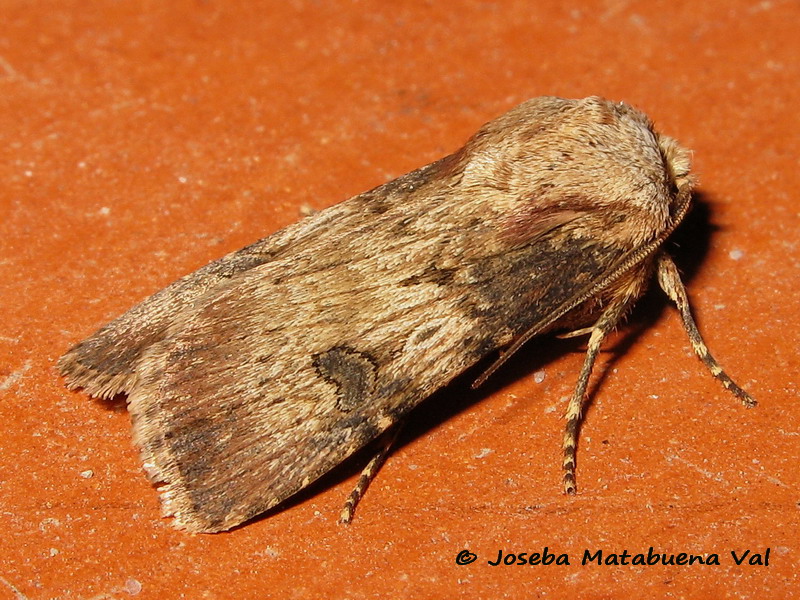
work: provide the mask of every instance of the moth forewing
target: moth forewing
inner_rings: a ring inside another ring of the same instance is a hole
[[[627,105],[596,98],[577,100],[543,97],[528,101],[487,124],[454,154],[325,210],[211,264],[163,289],[67,352],[58,363],[68,385],[104,397],[127,391],[136,442],[151,480],[159,483],[164,509],[178,527],[201,532],[223,531],[262,513],[302,489],[389,428],[396,427],[417,404],[483,358],[502,348],[512,351],[531,336],[558,329],[592,331],[587,358],[569,408],[564,467],[568,491],[574,491],[574,450],[581,404],[594,359],[603,337],[639,296],[663,261],[658,249],[688,209],[691,189],[687,151],[655,132],[646,116]],[[342,515],[346,521],[387,451],[385,446],[361,478]],[[689,313],[672,278],[666,278],[684,316]]]

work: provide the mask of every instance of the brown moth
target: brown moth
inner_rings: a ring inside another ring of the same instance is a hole
[[[588,380],[603,337],[617,325],[654,276],[679,310],[694,350],[717,378],[749,407],[755,402],[724,373],[705,347],[691,316],[685,291],[673,262],[661,247],[690,208],[692,184],[689,153],[670,138],[655,132],[647,116],[629,106],[595,97],[578,100],[544,97],[530,100],[485,125],[458,152],[318,213],[210,264],[161,290],[68,351],[58,362],[69,386],[103,398],[127,392],[134,433],[149,479],[159,484],[164,511],[178,527],[197,532],[223,531],[256,516],[298,492],[382,433],[385,446],[367,467],[342,513],[345,522],[385,457],[399,424],[413,407],[487,355],[502,352],[477,385],[530,337],[556,330],[590,335],[584,366],[566,414],[563,467],[566,492],[575,492],[575,443]]]

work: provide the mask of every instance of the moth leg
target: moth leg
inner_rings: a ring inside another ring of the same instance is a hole
[[[583,328],[569,332],[559,334],[554,337],[561,339],[567,339],[575,337],[578,337],[589,334],[593,331],[593,327],[587,327]]]
[[[609,332],[613,330],[622,316],[629,302],[627,298],[609,305],[592,328],[585,358],[576,387],[567,408],[565,417],[566,423],[562,445],[563,451],[563,478],[565,494],[573,494],[577,491],[575,475],[577,439],[582,410],[588,383],[596,358],[603,340]]]
[[[704,342],[691,314],[687,295],[676,266],[671,258],[663,252],[659,255],[657,271],[658,280],[661,287],[667,295],[676,305],[681,315],[684,327],[695,353],[706,366],[714,377],[720,381],[722,385],[740,399],[745,406],[751,407],[756,405],[756,401],[745,391],[734,382],[723,370],[717,361],[713,358]]]
[[[340,514],[339,523],[348,524],[352,521],[354,511],[370,484],[384,463],[398,436],[402,425],[396,425],[389,430],[384,432],[380,440],[381,446],[379,450],[366,466],[359,477],[355,487],[348,498]]]

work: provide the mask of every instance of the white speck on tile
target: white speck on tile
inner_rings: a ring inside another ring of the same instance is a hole
[[[489,448],[482,448],[475,456],[475,458],[481,459],[487,456],[493,452],[493,450]]]
[[[133,595],[138,595],[142,590],[142,584],[137,580],[133,578],[128,578],[124,585],[124,589],[128,594]]]

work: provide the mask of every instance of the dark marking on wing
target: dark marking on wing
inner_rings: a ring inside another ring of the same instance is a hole
[[[349,412],[362,406],[364,398],[368,398],[374,394],[378,364],[374,358],[368,354],[345,346],[338,346],[324,352],[316,354],[313,358],[313,365],[321,377],[337,386],[337,407],[344,412]]]
[[[415,343],[419,344],[425,341],[430,338],[434,335],[440,330],[440,326],[433,325],[425,328],[414,333],[413,338]]]
[[[577,237],[565,242],[561,231],[556,231],[531,245],[509,251],[502,255],[481,257],[470,266],[471,296],[480,298],[480,302],[467,304],[463,307],[480,323],[483,331],[510,331],[515,336],[546,319],[553,306],[557,306],[561,299],[571,297],[596,279],[612,264],[624,254],[624,249],[592,240],[590,244],[585,244]],[[480,341],[478,347],[488,348],[492,345]]]
[[[431,264],[421,273],[407,278],[399,282],[399,285],[404,286],[417,285],[423,283],[433,283],[441,286],[450,284],[458,270],[451,268],[439,268],[435,264]]]

